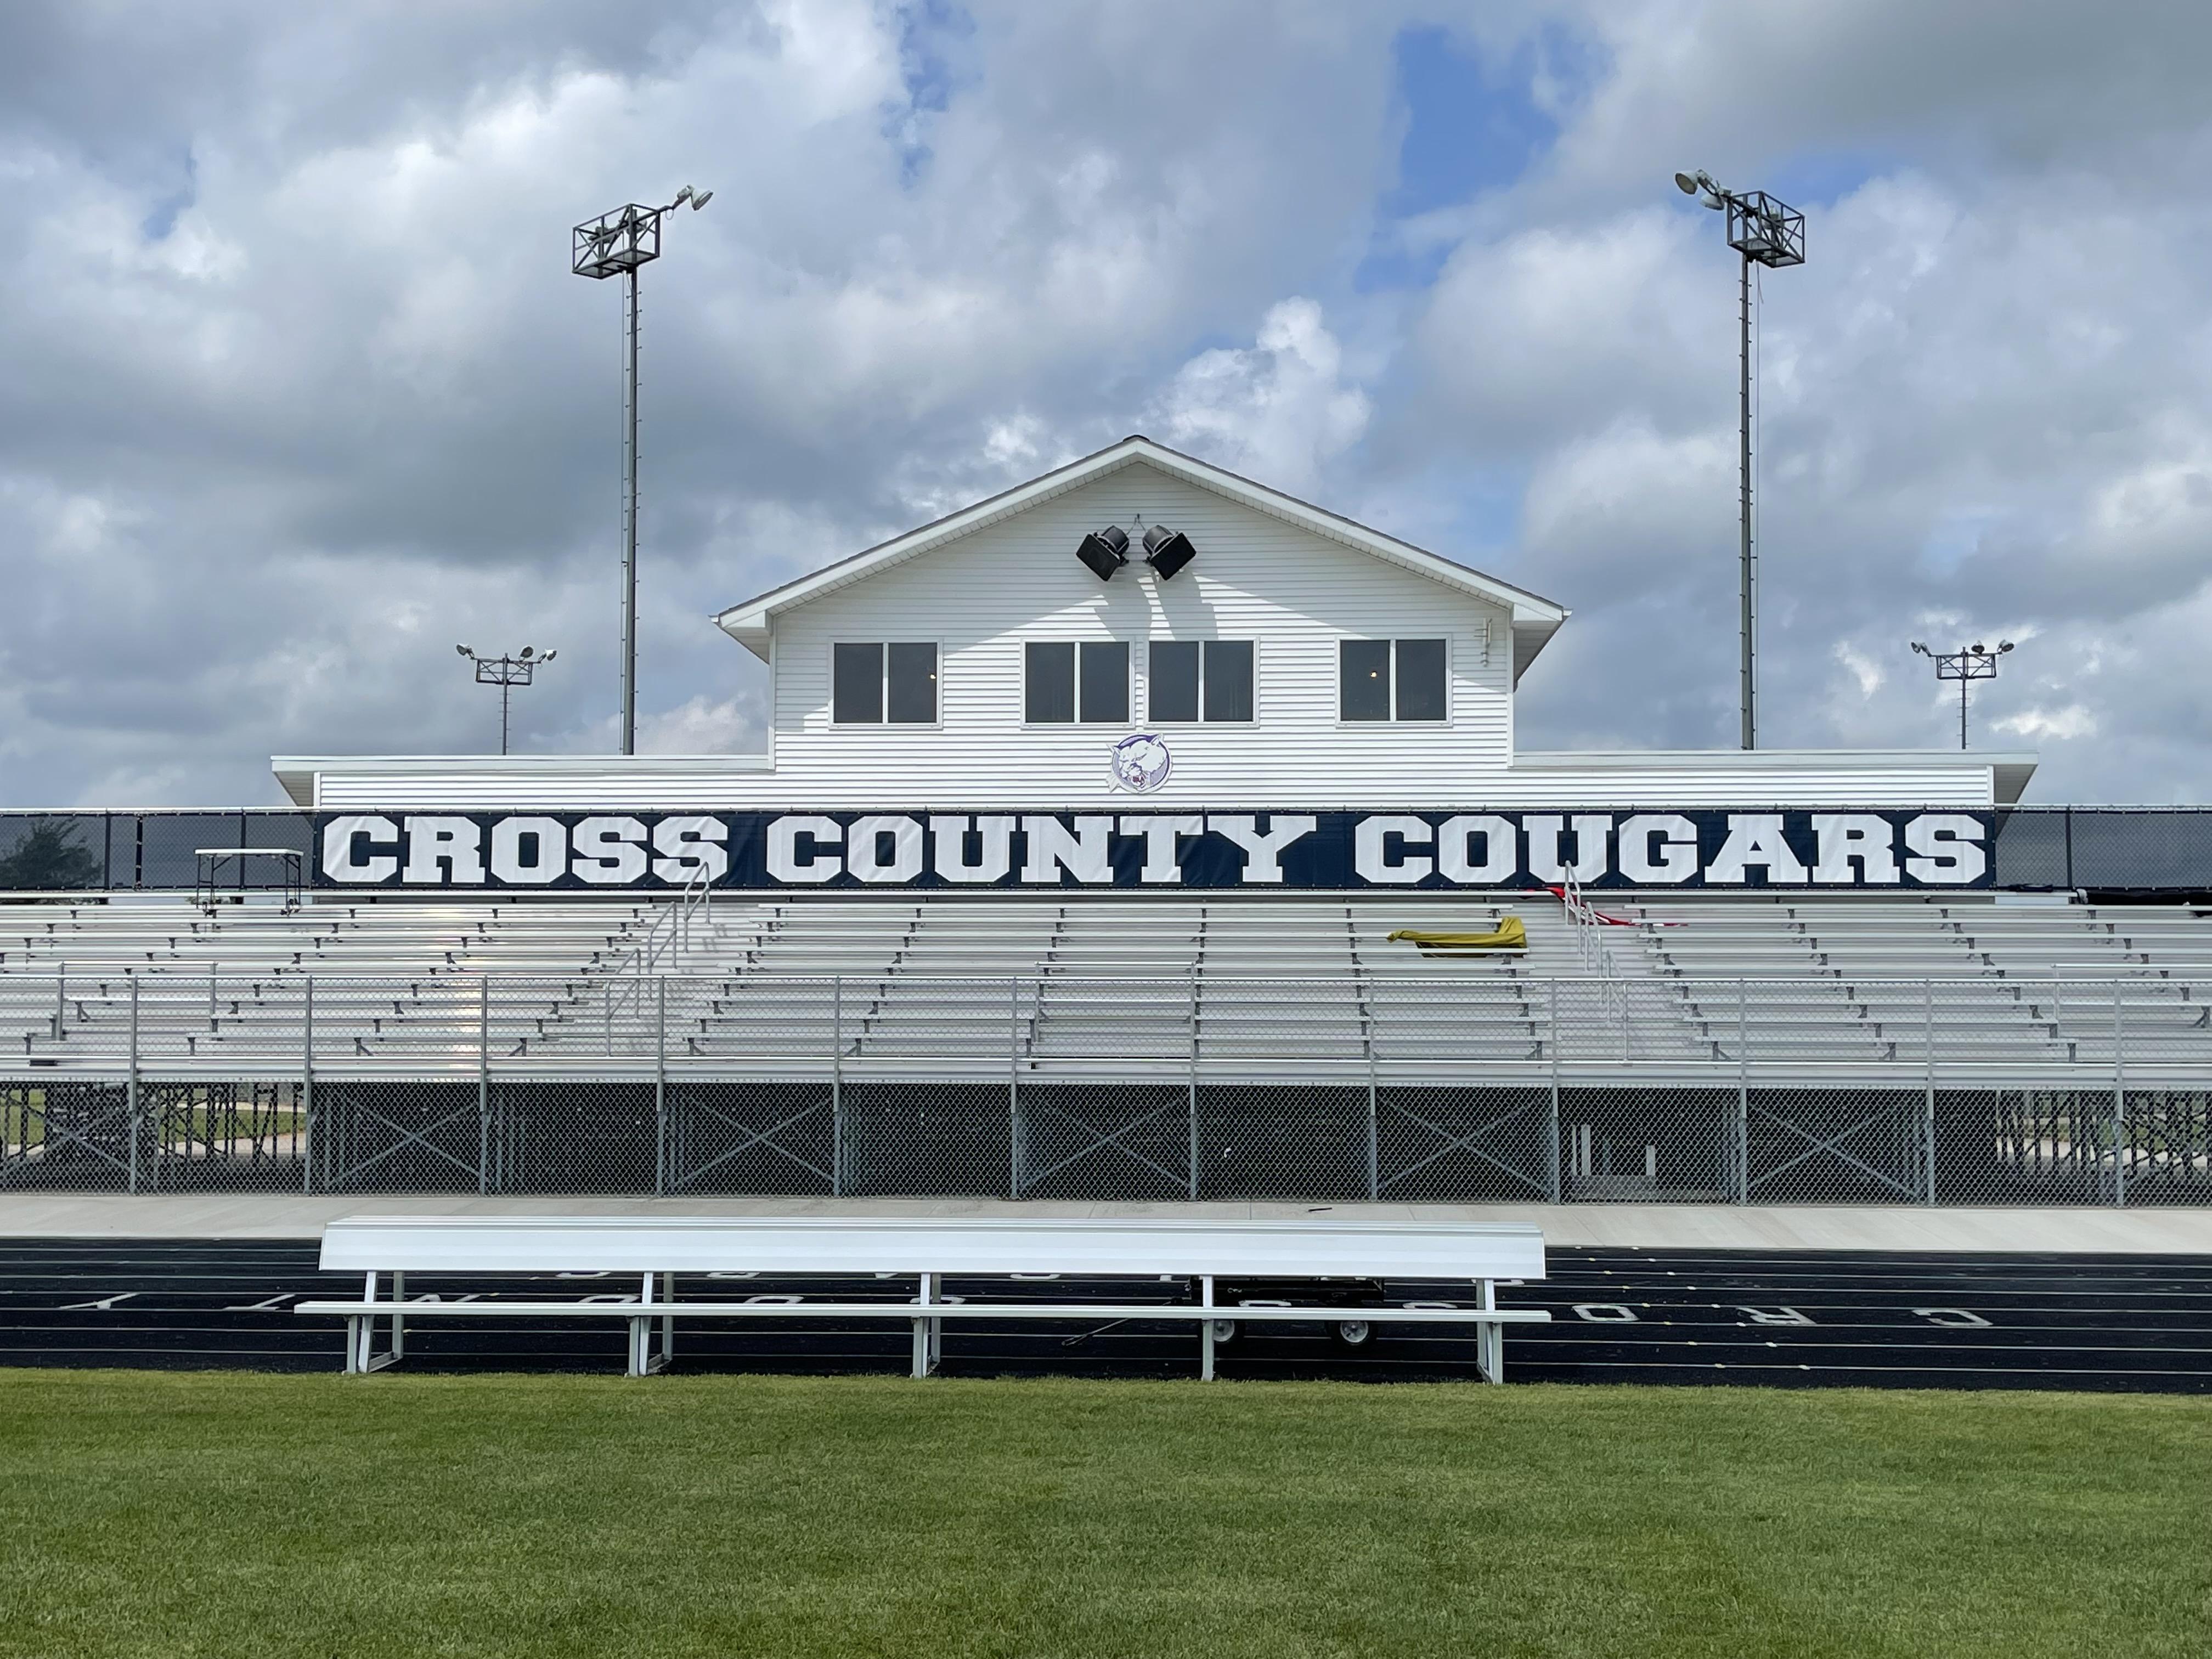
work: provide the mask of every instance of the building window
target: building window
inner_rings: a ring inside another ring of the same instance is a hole
[[[1340,718],[1346,721],[1443,721],[1448,716],[1445,640],[1440,639],[1406,639],[1395,641],[1347,640],[1340,641]]]
[[[933,724],[937,720],[937,645],[927,642],[841,643],[833,645],[832,680],[832,718],[835,724]]]
[[[1025,646],[1024,718],[1032,724],[1077,723],[1127,725],[1129,718],[1129,647],[1124,641],[1031,641]]]
[[[1148,718],[1158,724],[1206,721],[1249,722],[1255,719],[1254,672],[1255,649],[1252,641],[1152,641],[1148,648]]]

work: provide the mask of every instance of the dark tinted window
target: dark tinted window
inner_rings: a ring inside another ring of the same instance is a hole
[[[1446,719],[1446,647],[1443,639],[1408,639],[1395,641],[1396,720],[1439,721]]]
[[[833,647],[833,722],[837,723],[880,723],[883,720],[883,647],[879,644],[836,644]]]
[[[1080,648],[1080,720],[1086,723],[1127,724],[1129,711],[1128,644],[1121,641],[1085,642]]]
[[[1200,645],[1198,641],[1153,641],[1149,647],[1149,719],[1158,723],[1190,722],[1198,720],[1200,709]]]
[[[1249,641],[1212,641],[1206,642],[1204,655],[1204,718],[1208,721],[1251,721],[1254,718],[1254,646]]]
[[[896,642],[887,645],[888,672],[888,720],[893,723],[931,724],[937,720],[937,649],[934,644]]]
[[[1073,642],[1029,642],[1025,647],[1024,719],[1030,723],[1067,723],[1075,719],[1075,648]]]
[[[1390,717],[1389,656],[1391,648],[1388,641],[1340,641],[1340,717],[1346,720],[1388,720]]]

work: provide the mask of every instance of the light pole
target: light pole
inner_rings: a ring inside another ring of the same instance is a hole
[[[1737,193],[1723,188],[1701,169],[1694,173],[1676,173],[1674,182],[1686,193],[1699,198],[1709,209],[1726,211],[1727,243],[1741,255],[1740,286],[1741,530],[1740,618],[1741,640],[1741,748],[1748,750],[1756,747],[1755,600],[1752,431],[1752,344],[1751,268],[1753,263],[1776,269],[1804,263],[1804,216],[1763,191]]]
[[[1933,660],[1939,681],[1956,680],[1960,686],[1960,739],[1962,751],[1968,747],[1968,686],[1972,680],[1992,680],[1997,677],[1999,657],[2014,649],[2014,642],[2002,640],[1993,651],[1978,642],[1954,653],[1936,653],[1920,641],[1911,641],[1911,650]]]
[[[572,270],[578,275],[600,280],[618,274],[625,275],[625,343],[622,585],[623,599],[620,753],[635,754],[635,720],[639,314],[638,270],[659,256],[662,217],[688,203],[694,210],[704,208],[713,193],[685,185],[665,206],[647,208],[632,203],[574,228]]]
[[[509,745],[509,702],[513,686],[532,684],[535,667],[553,660],[558,653],[551,649],[538,654],[533,647],[525,646],[518,655],[493,658],[478,657],[469,646],[457,645],[457,653],[474,664],[476,683],[498,685],[501,690],[501,756],[507,755]]]

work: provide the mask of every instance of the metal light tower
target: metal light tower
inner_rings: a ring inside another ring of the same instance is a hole
[[[1683,192],[1699,198],[1708,208],[1726,212],[1727,243],[1741,255],[1740,289],[1741,520],[1741,748],[1748,750],[1756,747],[1755,605],[1752,430],[1752,357],[1751,268],[1753,263],[1776,269],[1804,263],[1804,216],[1763,191],[1739,193],[1725,190],[1701,169],[1694,173],[1676,173],[1674,181]]]
[[[551,649],[538,654],[533,647],[525,646],[518,655],[495,658],[479,658],[467,645],[457,645],[457,653],[474,664],[476,683],[498,685],[501,690],[501,756],[507,755],[509,748],[509,702],[513,686],[532,684],[535,667],[553,660],[558,653]]]
[[[574,228],[573,273],[600,280],[620,273],[626,276],[623,526],[623,629],[620,729],[620,753],[635,754],[635,720],[639,314],[638,268],[659,257],[662,217],[688,203],[694,210],[704,208],[713,193],[685,185],[665,207],[625,205]]]
[[[1939,681],[1956,680],[1960,686],[1960,740],[1962,751],[1968,747],[1968,683],[1977,680],[1992,680],[1997,677],[1999,657],[2014,649],[2014,642],[2002,640],[1993,651],[1978,642],[1951,653],[1934,653],[1923,642],[1911,641],[1911,650],[1932,659]]]

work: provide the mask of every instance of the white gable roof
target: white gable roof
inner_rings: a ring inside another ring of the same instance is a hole
[[[780,615],[1127,466],[1142,464],[1349,548],[1509,609],[1512,617],[1516,679],[1570,613],[1564,606],[1137,434],[1105,449],[732,607],[714,618],[723,629],[765,660],[775,619]]]

